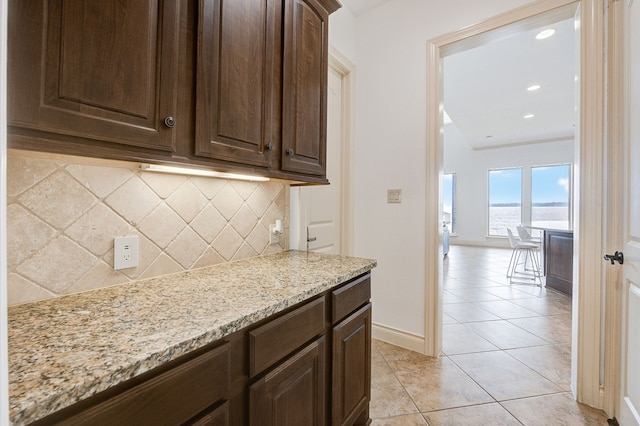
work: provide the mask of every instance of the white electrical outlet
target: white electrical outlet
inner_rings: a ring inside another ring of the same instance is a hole
[[[276,232],[276,228],[277,229],[275,224],[271,224],[270,226],[269,224],[269,236],[270,234],[269,240],[269,244],[276,244],[280,242],[280,236],[281,232]]]
[[[138,266],[138,236],[131,236],[129,237],[118,237],[114,238],[114,270],[130,268]]]

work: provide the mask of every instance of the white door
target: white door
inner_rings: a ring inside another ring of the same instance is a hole
[[[640,26],[640,6],[639,1],[625,0],[625,24],[626,92],[629,96],[627,102],[626,126],[628,142],[626,156],[628,160],[626,172],[626,222],[624,240],[622,337],[621,392],[619,416],[620,424],[624,426],[640,425],[640,222],[640,118]]]
[[[335,254],[341,254],[341,239],[342,159],[343,109],[343,80],[341,75],[333,69],[329,68],[328,84],[327,139],[327,175],[330,185],[306,187],[300,189],[301,209],[306,212],[301,216],[306,218],[306,228],[301,233],[301,239],[306,239],[306,250]]]

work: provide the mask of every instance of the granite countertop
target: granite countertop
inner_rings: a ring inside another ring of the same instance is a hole
[[[281,253],[238,261],[72,295],[16,306],[9,308],[9,369],[10,421],[16,425],[27,424],[230,334],[370,270],[377,265],[375,260],[295,251]]]

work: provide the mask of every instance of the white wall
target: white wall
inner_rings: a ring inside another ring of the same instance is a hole
[[[329,19],[329,43],[331,47],[337,50],[354,64],[356,63],[356,18],[350,10],[346,7],[342,7],[332,14]]]
[[[525,0],[391,0],[356,18],[356,114],[354,183],[355,227],[355,255],[378,259],[378,266],[373,273],[374,323],[424,337],[425,233],[426,93],[427,40],[454,31],[530,2]],[[386,204],[386,189],[402,188],[402,204]]]
[[[472,150],[454,124],[445,125],[444,142],[444,172],[456,172],[457,198],[456,237],[452,237],[452,243],[500,246],[509,246],[505,238],[487,238],[488,192],[487,188],[488,170],[492,168],[522,167],[573,162],[575,153],[573,140],[482,150]]]

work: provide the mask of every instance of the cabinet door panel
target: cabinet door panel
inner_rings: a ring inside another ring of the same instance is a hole
[[[326,175],[326,112],[328,60],[328,36],[327,32],[328,12],[314,0],[285,0],[285,38],[283,79],[284,83],[283,100],[283,139],[282,170],[319,175]]]
[[[163,124],[165,116],[176,115],[177,89],[177,63],[179,14],[177,2],[156,0],[141,2],[133,0],[104,0],[97,2],[81,2],[69,0],[53,0],[46,2],[12,2],[12,14],[18,23],[10,29],[10,80],[19,88],[9,96],[10,124],[33,128],[57,134],[77,136],[90,139],[170,151],[175,150],[174,132]],[[22,18],[34,12],[39,19]]]
[[[278,128],[277,121],[280,117],[277,106],[279,85],[279,39],[277,35],[280,29],[281,12],[277,1],[267,0],[199,0],[197,85],[196,96],[196,155],[267,167],[271,160],[270,146],[275,147]]]
[[[299,425],[320,426],[325,424],[325,339],[322,337],[309,345],[251,386],[250,391],[250,425],[263,426],[295,426]]]
[[[333,360],[332,425],[352,425],[365,412],[370,400],[371,376],[371,302],[334,327],[333,332]]]

